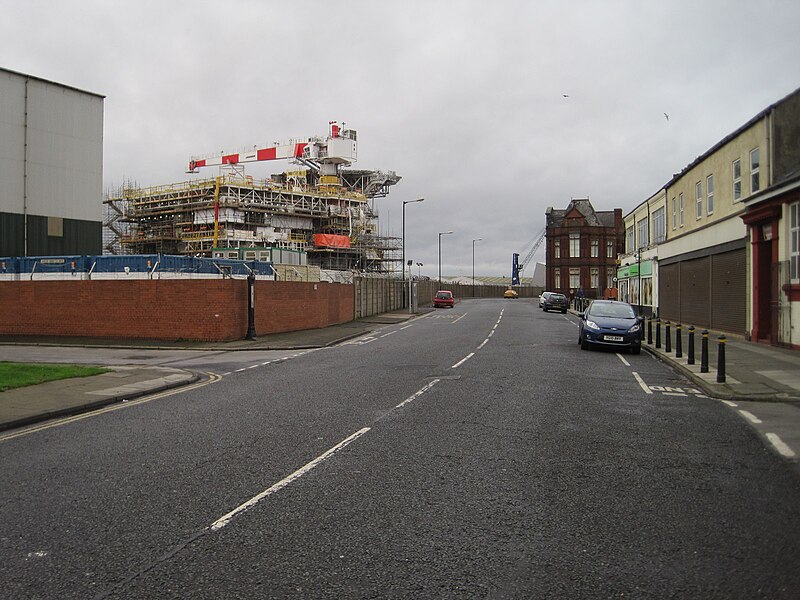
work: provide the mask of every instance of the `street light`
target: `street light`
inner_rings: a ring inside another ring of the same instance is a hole
[[[420,202],[424,201],[424,198],[419,198],[419,199],[408,201],[403,201],[402,204],[402,279],[405,283],[405,270],[406,266],[405,255],[405,208],[406,204]]]
[[[475,242],[482,241],[482,238],[472,239],[472,297],[475,298]]]
[[[441,286],[441,236],[454,233],[451,231],[447,231],[445,232],[439,232],[438,235],[438,282]]]
[[[423,263],[417,262],[416,264],[418,267],[418,279],[421,279],[421,268],[423,265]]]

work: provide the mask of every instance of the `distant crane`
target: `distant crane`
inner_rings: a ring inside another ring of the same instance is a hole
[[[533,244],[521,263],[519,261],[520,253],[514,253],[512,257],[512,285],[519,285],[522,272],[524,269],[532,259],[534,255],[541,245],[546,236],[546,228],[543,228],[530,243]]]

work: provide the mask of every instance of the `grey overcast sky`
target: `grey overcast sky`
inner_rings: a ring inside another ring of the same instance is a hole
[[[800,4],[797,0],[439,1],[306,1],[35,0],[0,0],[0,63],[3,67],[105,95],[104,184],[108,189],[129,180],[145,186],[185,181],[189,156],[326,133],[328,120],[343,121],[359,131],[358,167],[396,171],[403,178],[387,198],[376,200],[382,234],[401,235],[401,201],[424,197],[425,202],[406,206],[406,256],[424,264],[421,273],[436,276],[438,232],[455,231],[442,238],[442,272],[447,275],[472,274],[472,239],[484,238],[474,246],[476,275],[510,276],[512,253],[524,250],[543,227],[546,207],[565,208],[571,197],[589,197],[597,211],[622,207],[624,214],[662,187],[674,173],[772,103],[800,86]],[[268,163],[247,167],[255,178],[265,177],[290,165]]]

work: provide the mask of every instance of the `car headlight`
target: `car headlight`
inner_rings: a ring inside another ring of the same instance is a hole
[[[588,328],[596,330],[600,330],[600,328],[594,321],[588,320],[585,323]]]
[[[638,332],[641,328],[640,324],[638,323],[637,323],[629,329],[630,334],[631,333],[635,333]]]

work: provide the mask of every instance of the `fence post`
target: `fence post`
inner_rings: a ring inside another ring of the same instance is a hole
[[[701,332],[702,336],[701,349],[701,366],[700,373],[709,373],[709,368],[708,361],[709,363],[708,350],[708,337],[709,333],[706,329]]]
[[[693,325],[688,327],[688,355],[687,364],[691,365],[695,365],[694,337],[694,333],[695,329]]]
[[[665,328],[665,353],[671,353],[671,336],[670,325],[671,327],[670,321],[666,321]]]
[[[682,327],[681,323],[677,323],[675,329],[676,337],[675,341],[676,353],[676,358],[682,358],[683,354],[682,353],[682,341],[681,337],[682,331]]]
[[[717,383],[725,383],[726,381],[725,349],[726,339],[726,335],[720,335],[718,339],[718,356],[717,375],[716,379]]]

